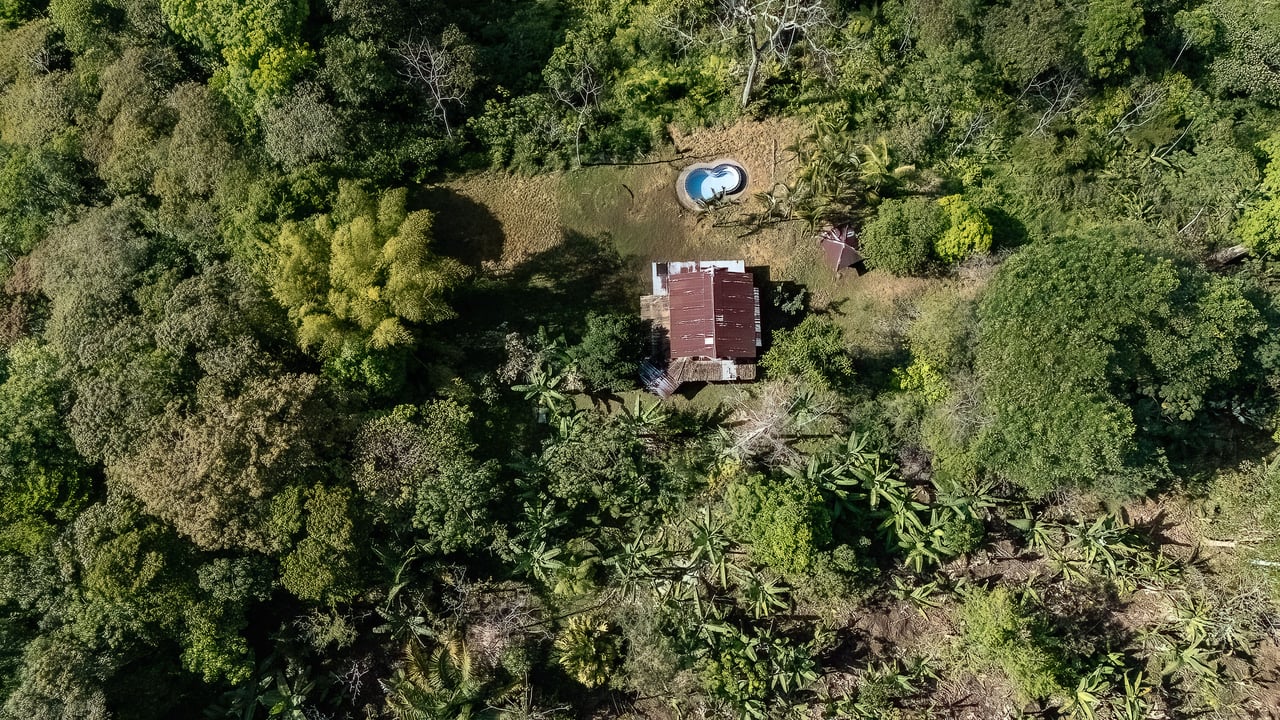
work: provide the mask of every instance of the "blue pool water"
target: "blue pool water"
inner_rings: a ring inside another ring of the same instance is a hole
[[[695,200],[709,201],[715,198],[718,194],[731,195],[740,192],[746,185],[746,175],[742,168],[736,165],[726,163],[718,165],[712,168],[698,168],[689,173],[686,179],[686,190],[689,197]]]

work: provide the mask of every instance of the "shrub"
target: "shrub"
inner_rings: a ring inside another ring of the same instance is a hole
[[[1036,618],[1033,608],[1016,599],[1007,588],[998,588],[990,592],[973,591],[958,608],[956,618],[961,626],[963,651],[976,670],[995,669],[1007,676],[1020,700],[1024,702],[1065,695],[1066,691],[1060,679],[1067,668],[1055,640],[1044,624]]]
[[[793,479],[772,479],[762,475],[753,475],[735,484],[729,491],[729,501],[733,509],[733,517],[738,533],[750,542],[753,559],[782,573],[793,574],[807,572],[814,563],[817,552],[831,541],[830,517],[818,490]]]
[[[578,375],[591,390],[622,392],[636,387],[644,341],[644,323],[633,314],[592,314],[587,317],[587,327],[581,343],[571,350],[570,354],[576,365]]]
[[[761,358],[761,364],[772,377],[787,377],[799,379],[816,388],[829,389],[847,388],[854,376],[852,359],[847,350],[843,331],[831,320],[823,316],[809,315],[795,329],[775,331],[771,349]]]
[[[947,213],[938,204],[923,198],[910,198],[905,200],[887,200],[880,207],[877,217],[864,228],[861,243],[862,252],[869,267],[881,269],[894,275],[902,276],[920,274],[928,269],[932,251],[938,240],[947,229]]]
[[[949,218],[950,226],[935,242],[934,248],[937,258],[948,264],[959,262],[976,253],[987,253],[991,248],[993,233],[991,224],[982,211],[968,202],[958,195],[952,195],[940,199],[937,204],[945,210]]]

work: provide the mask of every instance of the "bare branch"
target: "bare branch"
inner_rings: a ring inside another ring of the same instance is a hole
[[[420,88],[431,102],[434,115],[442,122],[448,135],[452,135],[448,109],[452,104],[464,108],[466,99],[476,80],[472,67],[474,56],[474,49],[456,26],[449,26],[441,35],[438,41],[433,43],[429,38],[416,39],[411,36],[397,46],[395,53],[402,63],[401,74],[412,84]]]
[[[1030,134],[1045,134],[1054,120],[1076,106],[1081,95],[1082,85],[1077,77],[1065,75],[1054,75],[1046,80],[1033,83],[1028,86],[1028,93],[1032,93],[1048,105]]]
[[[1164,86],[1160,84],[1146,84],[1141,91],[1132,101],[1132,107],[1125,115],[1120,118],[1108,133],[1109,136],[1135,129],[1149,123],[1156,115],[1156,111],[1167,96],[1167,92]]]

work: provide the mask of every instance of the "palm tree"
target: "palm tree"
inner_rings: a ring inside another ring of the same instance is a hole
[[[881,135],[873,144],[863,144],[859,146],[858,156],[861,161],[858,172],[860,179],[869,189],[869,199],[877,201],[898,188],[904,179],[911,177],[917,171],[914,165],[896,165],[886,139]]]
[[[484,716],[486,708],[482,703],[484,697],[494,697],[496,693],[486,692],[485,680],[473,665],[469,648],[460,633],[452,632],[429,652],[416,643],[407,643],[400,666],[385,684],[387,704],[392,713],[401,720],[457,720]]]
[[[555,652],[559,663],[569,675],[588,687],[597,687],[607,682],[620,660],[621,652],[621,638],[612,632],[609,622],[591,616],[581,615],[572,618],[554,641]]]

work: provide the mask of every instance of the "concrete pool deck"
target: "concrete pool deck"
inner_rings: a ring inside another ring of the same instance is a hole
[[[714,177],[719,176],[726,176],[725,170],[731,170],[734,190],[723,195],[724,200],[732,201],[740,197],[746,192],[750,177],[742,163],[733,158],[723,157],[710,162],[700,162],[689,165],[682,169],[676,181],[676,193],[678,201],[687,209],[698,211],[705,209],[698,201],[705,202],[713,198],[709,197],[693,198],[689,192],[690,177],[695,173],[702,172]]]

